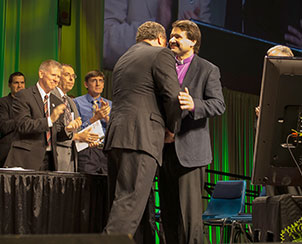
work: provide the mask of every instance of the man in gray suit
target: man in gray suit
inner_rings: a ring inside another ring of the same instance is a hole
[[[90,133],[87,129],[86,131],[79,133],[74,133],[73,137],[72,139],[60,142],[57,142],[58,166],[58,171],[62,171],[73,172],[77,171],[78,161],[78,154],[76,150],[74,141],[76,140],[89,143],[92,143],[98,139],[98,134]],[[75,82],[76,76],[75,72],[71,65],[66,64],[62,64],[62,71],[60,81],[58,85],[52,92],[55,95],[65,104],[66,108],[64,114],[64,122],[67,126],[71,120],[77,119],[81,125],[81,119],[78,112],[77,108],[74,102],[67,94],[73,87]]]
[[[225,111],[225,107],[220,80],[220,73],[218,68],[211,63],[197,56],[199,50],[201,39],[200,30],[196,24],[188,20],[181,20],[173,23],[169,44],[172,51],[175,55],[177,72],[179,81],[182,91],[179,96],[182,112],[182,117],[180,129],[175,135],[167,130],[166,144],[164,148],[163,165],[160,169],[159,182],[161,213],[166,240],[168,244],[184,243],[191,244],[197,244],[202,243],[202,215],[201,186],[203,186],[201,179],[201,174],[202,168],[211,163],[212,159],[211,145],[208,124],[208,118],[213,116],[220,115]]]
[[[171,131],[175,130],[181,111],[177,96],[180,90],[175,69],[175,62],[172,52],[166,48],[166,36],[164,27],[157,23],[149,21],[141,25],[138,29],[136,37],[136,43],[119,60],[115,66],[113,73],[113,94],[112,109],[105,139],[104,149],[108,154],[109,199],[112,204],[107,224],[104,231],[109,234],[114,233],[135,234],[144,212],[151,189],[157,166],[162,164],[162,153],[165,135],[165,126]]]

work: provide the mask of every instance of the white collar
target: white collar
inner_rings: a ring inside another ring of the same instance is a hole
[[[47,95],[49,99],[50,93],[46,93],[42,88],[39,83],[38,81],[37,84],[36,84],[42,99],[43,102],[46,94]]]
[[[66,95],[67,97],[66,93],[65,95],[62,90],[58,87],[57,88],[58,92],[59,92],[61,97],[64,97]]]

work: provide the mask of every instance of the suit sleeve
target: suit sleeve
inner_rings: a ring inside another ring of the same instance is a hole
[[[177,97],[180,91],[180,88],[177,76],[174,56],[170,50],[165,48],[161,51],[160,51],[155,61],[153,70],[153,74],[155,82],[158,88],[158,92],[162,100],[166,116],[166,126],[171,132],[175,132],[180,123],[180,119],[181,111],[179,102]]]
[[[193,97],[194,105],[195,105],[194,112],[189,112],[195,120],[211,117],[223,114],[225,110],[225,106],[220,79],[220,73],[218,67],[214,66],[209,70],[207,80],[205,83],[204,92],[198,97]]]
[[[15,120],[10,118],[9,113],[9,107],[7,106],[11,106],[6,103],[2,102],[4,103],[0,103],[0,131],[1,137],[2,137],[14,131],[16,126],[15,121]]]
[[[25,134],[42,133],[48,130],[49,130],[48,124],[47,122],[47,118],[43,117],[35,119],[32,119],[31,110],[33,109],[29,101],[29,99],[35,99],[33,98],[27,98],[25,93],[21,91],[17,93],[13,103],[13,110],[15,117],[17,128],[19,133],[21,134]]]

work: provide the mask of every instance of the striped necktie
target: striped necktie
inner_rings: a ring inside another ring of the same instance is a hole
[[[44,98],[44,110],[46,118],[50,117],[49,116],[48,103],[48,95],[45,95]],[[46,131],[46,145],[51,148],[51,133],[50,129]]]
[[[61,98],[63,98],[64,103],[66,107],[64,115],[64,120],[66,121],[64,121],[66,126],[72,121],[72,117],[71,108],[67,98],[67,95],[65,95]]]

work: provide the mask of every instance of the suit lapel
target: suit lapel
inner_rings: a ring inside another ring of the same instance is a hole
[[[59,91],[57,87],[55,88],[54,88],[52,92],[50,93],[52,93],[63,102],[64,102]]]
[[[32,87],[33,96],[35,100],[36,101],[40,111],[43,116],[45,115],[44,112],[44,105],[40,94],[38,89],[36,85]]]

